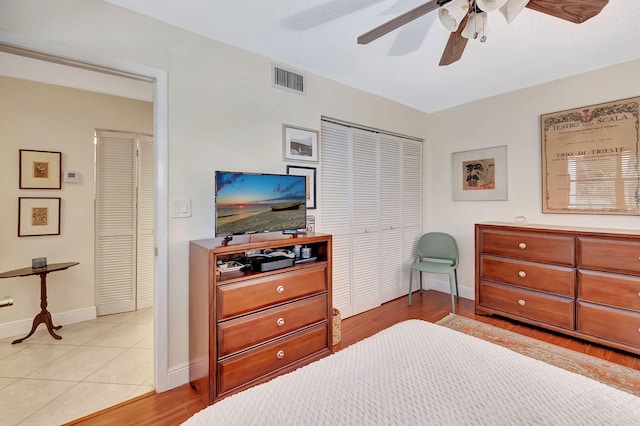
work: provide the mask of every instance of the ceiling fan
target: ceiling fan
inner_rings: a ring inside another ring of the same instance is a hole
[[[609,0],[566,0],[562,1],[554,0],[431,0],[381,25],[358,37],[357,44],[367,44],[400,27],[437,9],[440,21],[451,33],[439,63],[440,66],[449,65],[460,59],[469,39],[478,39],[484,43],[488,32],[487,19],[487,13],[499,9],[509,23],[521,12],[524,7],[562,19],[579,24],[597,15],[607,5]]]

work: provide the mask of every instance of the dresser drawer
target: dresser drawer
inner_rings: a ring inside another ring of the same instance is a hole
[[[640,311],[640,277],[636,276],[615,274],[584,270],[578,270],[578,299],[621,308]]]
[[[537,321],[572,330],[574,326],[574,299],[565,298],[505,285],[487,282],[480,280],[480,296],[479,305]]]
[[[265,375],[286,367],[308,356],[327,349],[327,324],[325,323],[287,337],[228,358],[218,363],[218,390],[219,394],[230,391],[239,386],[247,384]]]
[[[575,293],[575,269],[566,267],[542,264],[518,260],[514,260],[485,255],[480,257],[480,278],[486,280],[508,283],[522,287],[568,297],[574,297]]]
[[[327,291],[326,263],[318,266],[309,267],[254,279],[250,279],[235,283],[219,285],[217,289],[217,304],[218,320],[221,320],[268,307],[301,297]]]
[[[578,301],[577,308],[577,330],[583,333],[593,336],[633,346],[640,348],[640,313],[606,307]]]
[[[577,239],[578,253],[578,267],[590,269],[636,274],[640,274],[640,242],[626,241],[617,239],[613,239],[581,237]]]
[[[281,306],[272,308],[253,314],[223,322],[218,325],[218,358],[223,357],[304,327],[327,319],[327,294],[322,294]]]
[[[497,231],[499,230],[483,230],[481,235],[482,241],[482,252],[485,253],[539,262],[573,266],[575,257],[575,239],[571,236],[564,236],[527,232]]]

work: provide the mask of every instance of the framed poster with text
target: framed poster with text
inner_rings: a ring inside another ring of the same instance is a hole
[[[570,213],[640,215],[640,142],[639,129],[640,97],[621,100],[542,115],[541,122],[543,213]]]

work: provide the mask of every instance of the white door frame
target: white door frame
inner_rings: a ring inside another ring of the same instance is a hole
[[[0,30],[0,42],[17,48],[24,49],[69,61],[74,61],[148,78],[154,80],[154,137],[156,142],[154,148],[155,165],[154,174],[154,203],[155,245],[157,252],[155,267],[154,300],[154,387],[158,393],[176,386],[169,383],[168,359],[168,85],[167,71],[142,65],[109,60],[71,49],[62,49],[58,46],[17,36]]]

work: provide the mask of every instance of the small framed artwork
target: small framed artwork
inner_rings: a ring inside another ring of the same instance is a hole
[[[283,138],[284,160],[295,160],[313,162],[317,162],[319,158],[318,131],[291,126],[285,124],[283,127]]]
[[[60,214],[61,198],[27,197],[20,197],[18,209],[18,237],[54,235],[60,235]]]
[[[19,189],[61,189],[61,152],[44,151],[26,150],[22,149],[18,151],[20,156],[19,171]]]
[[[507,146],[502,146],[452,153],[452,172],[453,200],[468,201],[493,200],[507,200]]]
[[[287,174],[289,175],[306,176],[306,209],[316,209],[316,168],[310,167],[305,167],[287,165]]]

